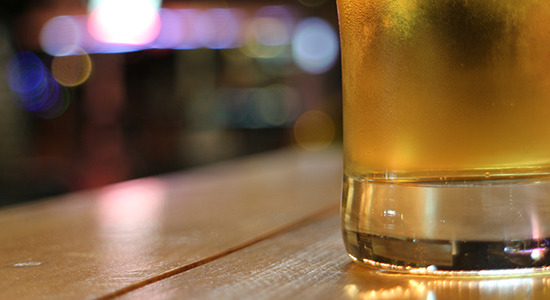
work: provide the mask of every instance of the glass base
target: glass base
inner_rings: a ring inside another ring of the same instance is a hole
[[[550,272],[550,181],[546,180],[517,182],[483,181],[451,183],[408,184],[376,183],[345,176],[342,203],[342,221],[344,241],[349,254],[356,262],[391,271],[430,275],[481,275],[502,276]]]
[[[358,263],[390,271],[423,275],[468,276],[494,276],[521,275],[550,272],[550,259],[549,251],[550,247],[550,238],[539,240],[517,240],[497,242],[485,242],[418,240],[387,237],[344,231],[344,239],[348,247],[349,255]]]

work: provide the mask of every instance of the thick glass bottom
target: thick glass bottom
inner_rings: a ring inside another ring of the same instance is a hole
[[[391,271],[425,275],[470,276],[496,276],[521,275],[550,272],[550,253],[550,238],[537,240],[515,240],[496,242],[423,240],[395,238],[344,231],[344,238],[349,254],[356,262],[367,265]]]
[[[447,183],[409,184],[376,183],[345,176],[342,203],[342,222],[344,241],[349,254],[356,262],[392,271],[431,275],[481,275],[502,276],[550,272],[550,181],[544,180],[507,183],[499,181]]]

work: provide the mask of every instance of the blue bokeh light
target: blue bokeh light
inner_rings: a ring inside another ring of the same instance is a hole
[[[59,86],[58,92],[56,97],[52,97],[52,105],[47,109],[39,110],[34,112],[35,116],[45,119],[50,119],[55,118],[59,116],[65,112],[69,105],[70,101],[68,90],[65,86]]]
[[[7,64],[6,71],[6,75],[7,81],[12,91],[11,96],[13,102],[16,107],[21,110],[34,112],[37,117],[58,115],[50,112],[55,106],[59,104],[60,99],[63,100],[65,96],[59,84],[51,73],[37,56],[31,52],[23,51],[14,55]]]
[[[42,83],[47,71],[38,57],[32,53],[27,51],[16,53],[9,61],[6,68],[6,77],[9,85],[12,90],[19,93],[31,93],[36,89],[43,88]]]
[[[320,74],[329,70],[334,64],[338,57],[339,49],[339,43],[337,34],[330,24],[321,18],[311,17],[300,22],[297,27],[292,42],[292,47],[293,57],[297,65],[304,71],[311,74]]]

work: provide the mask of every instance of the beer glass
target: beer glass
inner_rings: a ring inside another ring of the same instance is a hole
[[[356,262],[398,272],[440,275],[503,275],[548,272],[550,261],[550,0],[337,0],[341,35],[343,82],[344,180],[342,202],[342,224],[344,241],[349,254]]]

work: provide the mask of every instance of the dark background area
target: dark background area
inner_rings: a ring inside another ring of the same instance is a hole
[[[338,58],[332,68],[321,74],[307,74],[291,62],[269,62],[271,68],[266,68],[266,60],[248,58],[236,49],[214,49],[201,48],[188,50],[154,49],[122,53],[89,54],[93,67],[90,78],[83,84],[66,89],[70,96],[70,105],[62,115],[52,119],[37,118],[31,113],[15,109],[2,69],[0,81],[0,206],[12,204],[85,189],[95,188],[130,179],[178,171],[228,159],[290,146],[300,148],[294,136],[294,123],[299,116],[307,111],[318,110],[327,114],[334,123],[336,131],[333,144],[341,140],[341,112],[340,63]],[[53,58],[29,41],[36,40],[36,31],[29,30],[28,19],[39,20],[55,13],[66,13],[85,8],[86,0],[4,0],[0,5],[0,66],[4,69],[10,58],[19,51],[32,51],[48,66]],[[300,12],[300,18],[315,16],[325,19],[337,31],[336,5],[334,1],[284,1],[164,1],[163,5],[207,4],[212,6],[245,8],[266,5],[290,5]],[[263,124],[253,118],[254,101],[249,99],[257,90],[266,91],[292,90],[293,99],[285,99],[294,110],[285,124]]]

